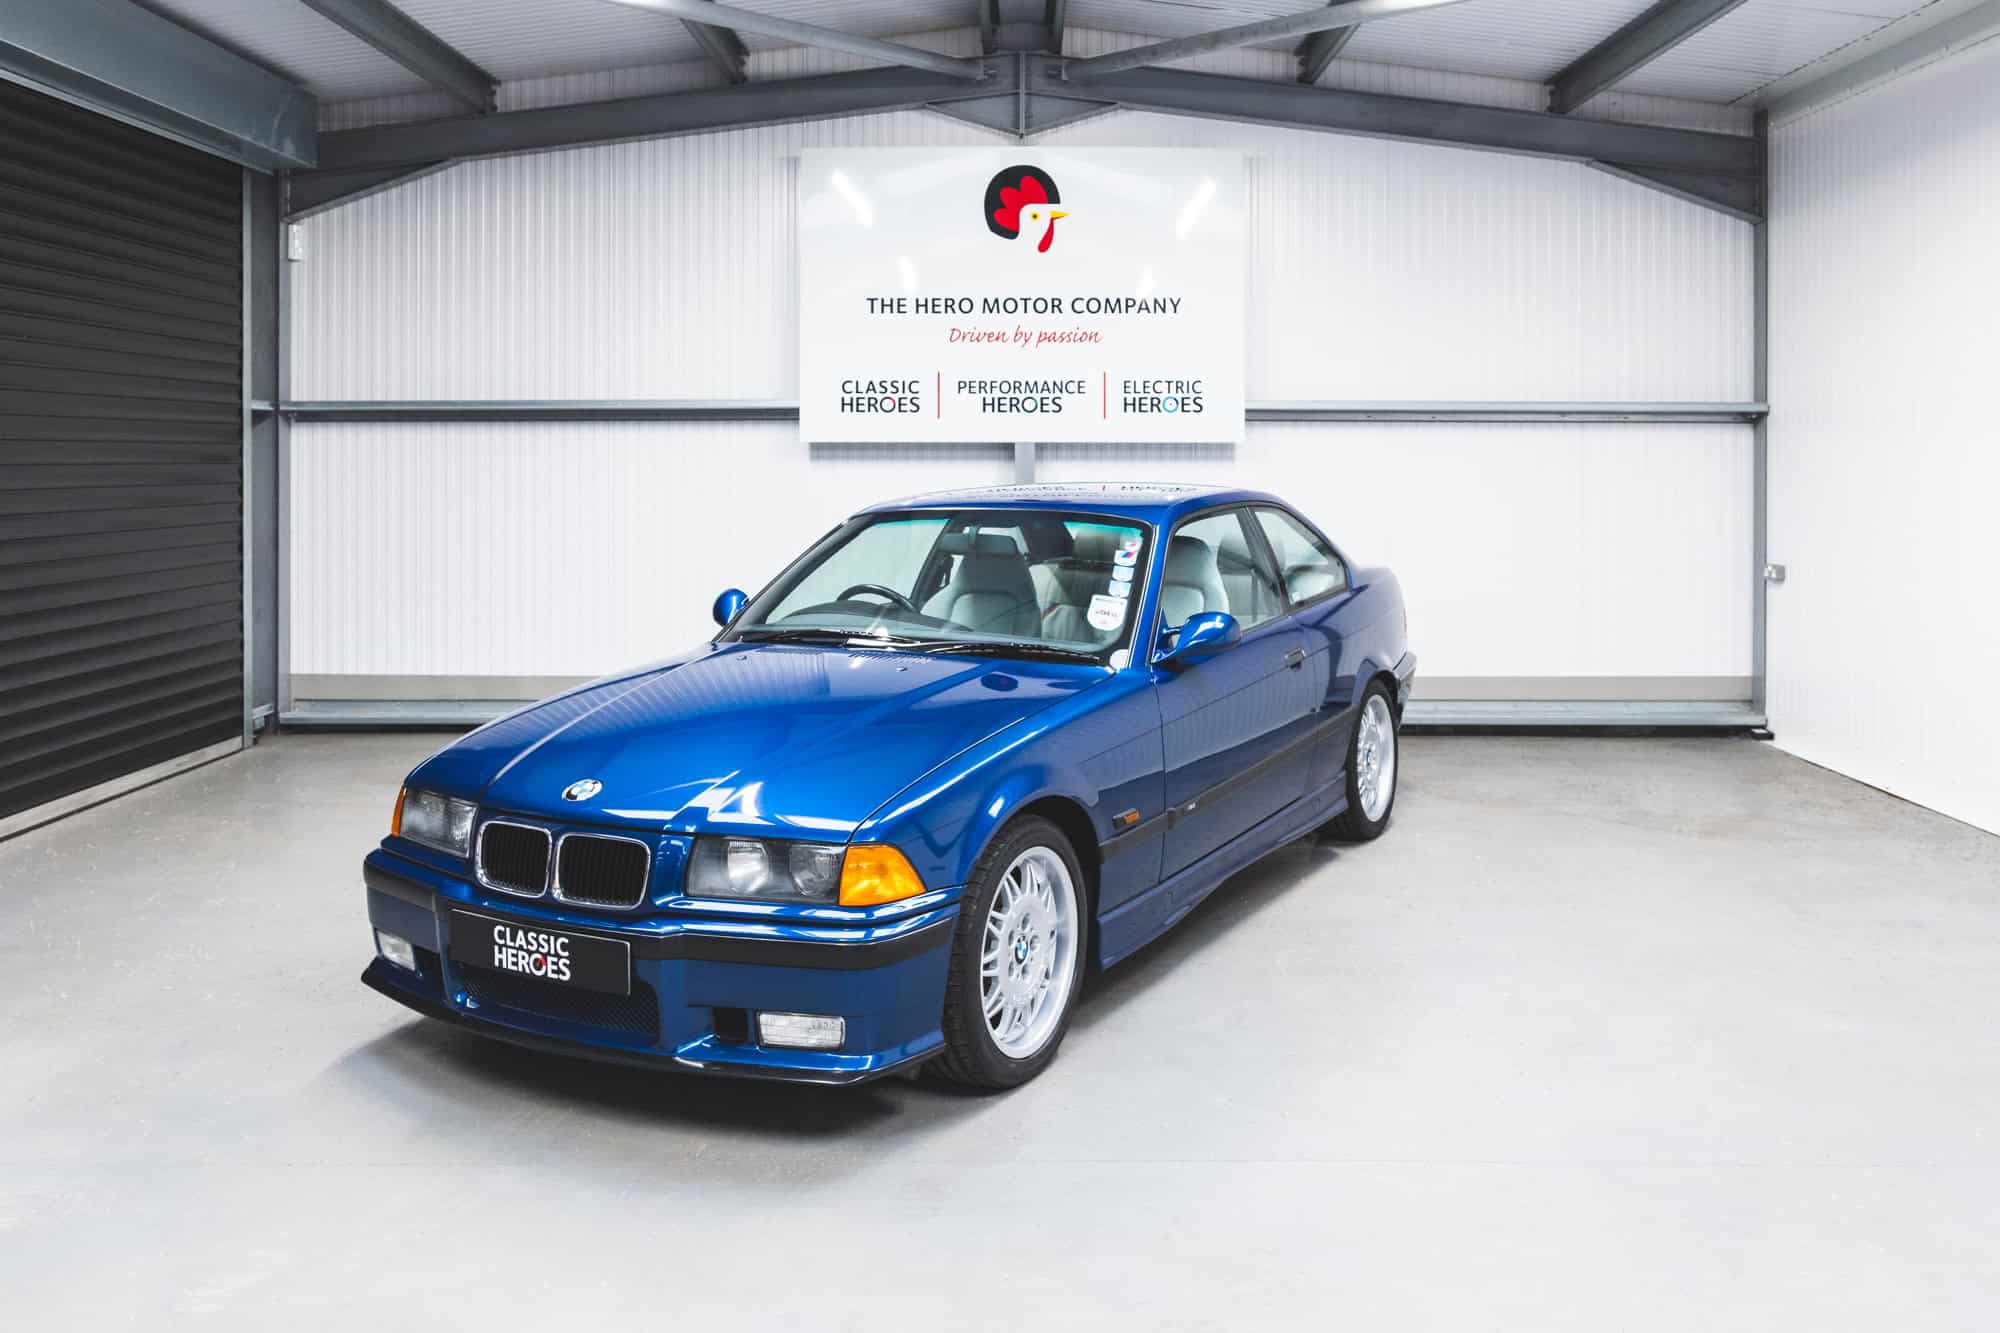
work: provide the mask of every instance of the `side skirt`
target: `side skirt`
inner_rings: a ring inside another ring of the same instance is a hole
[[[1111,967],[1166,932],[1235,873],[1306,834],[1346,809],[1344,768],[1333,781],[1290,804],[1212,852],[1099,918],[1097,935],[1100,967]]]

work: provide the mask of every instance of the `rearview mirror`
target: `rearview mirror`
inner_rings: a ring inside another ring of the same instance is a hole
[[[712,610],[713,617],[718,626],[726,627],[744,607],[748,601],[747,595],[739,589],[729,588],[720,593],[715,600]]]
[[[1232,615],[1222,612],[1209,612],[1192,617],[1181,627],[1173,647],[1155,658],[1156,663],[1169,669],[1177,669],[1211,657],[1239,643],[1242,633],[1239,623]]]

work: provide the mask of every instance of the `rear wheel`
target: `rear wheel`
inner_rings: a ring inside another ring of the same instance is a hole
[[[1334,837],[1350,841],[1366,841],[1378,837],[1386,828],[1393,810],[1400,765],[1396,715],[1388,688],[1378,680],[1365,692],[1350,742],[1346,768],[1347,808],[1325,826]]]
[[[975,869],[960,908],[943,1018],[945,1050],[931,1068],[948,1080],[981,1088],[1009,1088],[1033,1078],[1052,1061],[1066,1031],[1083,974],[1086,932],[1082,873],[1067,839],[1053,823],[1033,816],[1018,821],[996,838]]]

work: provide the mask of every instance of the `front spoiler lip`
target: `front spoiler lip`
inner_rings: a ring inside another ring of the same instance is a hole
[[[847,1087],[903,1072],[931,1058],[937,1051],[929,1049],[879,1067],[855,1071],[832,1071],[692,1060],[686,1057],[608,1047],[542,1035],[482,1020],[441,1001],[413,992],[387,978],[392,966],[378,957],[364,971],[359,979],[373,990],[429,1018],[445,1021],[461,1030],[545,1054],[666,1072],[742,1078],[750,1080]]]

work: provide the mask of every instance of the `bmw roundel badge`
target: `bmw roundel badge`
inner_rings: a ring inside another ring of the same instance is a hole
[[[584,779],[573,783],[563,790],[562,796],[565,801],[574,802],[589,800],[602,790],[602,783],[595,779]]]

